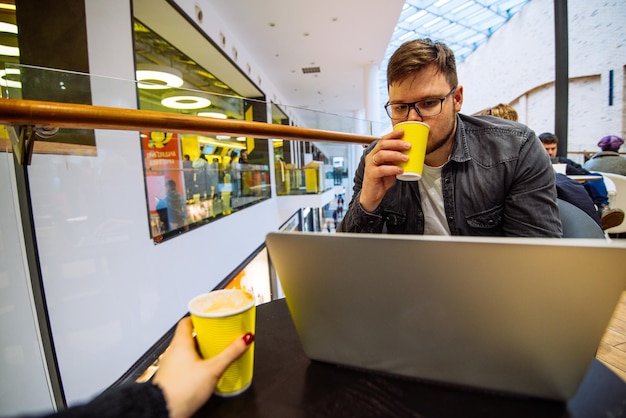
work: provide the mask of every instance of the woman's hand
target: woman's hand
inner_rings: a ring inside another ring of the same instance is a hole
[[[203,359],[197,351],[192,332],[192,324],[189,316],[179,321],[173,339],[161,359],[158,370],[153,379],[153,383],[159,386],[164,393],[170,417],[177,418],[189,417],[208,401],[213,392],[218,381],[228,366],[242,355],[253,341],[254,337],[253,333],[248,333],[237,339],[218,355],[210,359]]]

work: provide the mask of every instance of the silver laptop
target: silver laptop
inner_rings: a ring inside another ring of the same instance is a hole
[[[626,245],[599,240],[451,237],[278,232],[268,234],[266,242],[305,353],[311,359],[424,380],[467,386],[501,392],[563,400],[573,397],[595,356],[597,348],[626,284]]]

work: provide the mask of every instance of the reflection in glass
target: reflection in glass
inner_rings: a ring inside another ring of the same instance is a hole
[[[152,239],[156,243],[212,221],[270,197],[268,157],[262,148],[263,142],[250,138],[232,138],[228,136],[156,132],[141,133],[146,187]],[[228,86],[164,39],[135,19],[134,32],[138,80],[143,81],[137,85],[141,109],[180,113],[189,115],[226,119],[249,120],[255,106],[265,107],[265,103],[243,98]],[[178,213],[180,199],[185,202],[184,213],[173,220],[172,216]],[[245,164],[239,158],[244,151],[250,154],[250,162]]]

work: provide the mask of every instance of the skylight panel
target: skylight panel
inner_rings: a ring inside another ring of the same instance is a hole
[[[498,10],[511,10],[515,12],[516,12],[528,2],[528,0],[503,0],[505,1],[500,1],[497,6]]]
[[[398,38],[399,41],[403,41],[409,38],[414,35],[414,32],[406,32],[406,33],[402,35],[399,37]]]
[[[440,17],[435,17],[435,18],[431,20],[423,25],[423,28],[430,28],[430,27],[435,25],[441,21],[442,21],[442,18]]]
[[[389,58],[402,42],[411,39],[428,37],[434,40],[446,43],[453,51],[456,57],[457,63],[463,62],[467,57],[527,4],[531,0],[406,0],[384,57],[380,65],[380,76],[381,96],[386,102],[386,68]]]
[[[472,27],[479,31],[483,32],[487,32],[490,27],[501,26],[506,20],[502,17],[495,15],[490,16],[486,16],[481,20],[476,20],[472,22]]]
[[[476,34],[465,39],[464,43],[469,44],[471,44],[477,46],[481,43],[487,40],[488,36],[482,33],[476,33]]]
[[[472,0],[468,0],[470,1],[466,1],[460,5],[459,5],[453,9],[451,11],[452,14],[456,14],[462,11],[471,6],[472,6],[476,5],[474,1]]]
[[[470,2],[474,4],[472,4],[465,8],[464,8],[457,12],[452,14],[450,17],[452,20],[459,21],[465,19],[469,16],[482,12],[484,9],[480,6],[474,2]]]
[[[411,23],[416,20],[421,18],[427,15],[428,13],[427,11],[422,9],[411,15],[404,20],[404,22]]]

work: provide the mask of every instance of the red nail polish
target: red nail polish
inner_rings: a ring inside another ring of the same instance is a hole
[[[247,332],[242,338],[247,346],[248,345],[249,345],[254,341],[255,337],[253,333]]]

